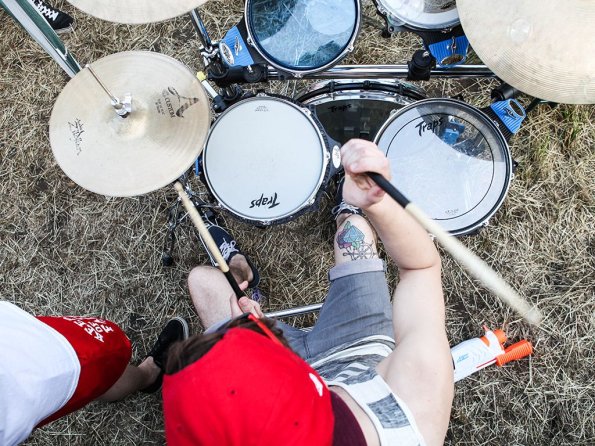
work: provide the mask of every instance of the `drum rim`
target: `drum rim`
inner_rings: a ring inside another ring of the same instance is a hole
[[[202,172],[210,192],[217,202],[219,206],[229,212],[241,221],[259,226],[267,226],[286,223],[300,216],[318,203],[324,191],[322,186],[328,182],[331,171],[331,145],[324,129],[315,116],[309,108],[287,97],[270,93],[259,93],[254,96],[242,99],[231,106],[218,116],[210,128],[202,150]],[[271,218],[255,218],[247,216],[233,209],[225,204],[213,186],[209,177],[207,164],[205,158],[208,148],[208,143],[219,121],[224,115],[246,103],[264,99],[269,99],[284,103],[289,105],[300,112],[311,124],[316,131],[319,140],[323,151],[321,171],[316,186],[307,199],[302,202],[292,213],[279,217]]]
[[[267,63],[282,72],[289,73],[294,77],[299,78],[309,74],[324,71],[337,64],[351,52],[353,51],[355,41],[359,34],[361,26],[361,7],[360,0],[353,0],[356,7],[355,15],[356,19],[351,36],[344,48],[332,61],[320,67],[307,69],[299,69],[292,67],[285,66],[271,60],[271,58],[263,48],[253,34],[250,16],[250,9],[252,2],[251,0],[246,0],[244,11],[244,20],[248,36],[247,43],[253,47]]]
[[[381,91],[404,97],[410,97],[413,101],[417,101],[428,98],[426,92],[422,89],[414,85],[405,83],[395,80],[377,80],[371,81],[367,80],[363,81],[349,80],[334,80],[312,84],[310,88],[300,93],[297,100],[301,103],[312,105],[317,105],[325,102],[315,102],[319,99],[334,92],[340,93],[349,92],[379,92]],[[357,99],[357,98],[351,95],[342,95],[341,99]],[[404,92],[411,92],[415,97],[407,96]],[[398,102],[393,100],[388,102]],[[367,99],[359,97],[359,99]]]
[[[406,18],[391,10],[387,5],[385,0],[374,0],[377,8],[380,14],[399,23],[403,23],[403,26],[410,28],[417,31],[440,30],[450,29],[460,24],[460,20],[458,10],[455,5],[456,19],[453,19],[432,25],[417,23],[412,23],[411,19]],[[427,13],[421,16],[438,16],[444,14],[445,16],[448,12],[442,13]]]
[[[456,236],[467,235],[475,233],[480,229],[488,224],[492,216],[500,209],[509,190],[513,175],[513,160],[508,143],[495,121],[479,108],[460,100],[449,98],[427,98],[408,105],[398,110],[390,116],[378,131],[374,139],[376,145],[390,124],[403,114],[414,108],[427,104],[436,103],[444,104],[445,103],[470,110],[480,121],[485,122],[486,126],[492,133],[496,140],[500,145],[505,163],[506,170],[504,183],[497,199],[490,209],[485,215],[474,222],[463,227],[447,231]],[[441,224],[439,220],[433,219],[439,224]]]

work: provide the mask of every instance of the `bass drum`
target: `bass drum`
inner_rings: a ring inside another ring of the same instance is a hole
[[[506,140],[494,122],[482,111],[461,101],[450,99],[425,99],[403,108],[391,116],[376,135],[375,142],[391,161],[392,184],[446,230],[457,236],[474,233],[487,224],[490,218],[501,206],[509,188],[512,175],[513,163]]]
[[[261,226],[284,223],[315,207],[330,177],[339,165],[338,147],[330,148],[324,131],[311,112],[307,108],[294,103],[290,98],[262,94],[244,99],[230,107],[221,114],[210,129],[203,153],[203,171],[205,180],[211,192],[220,205],[236,217],[246,222]]]
[[[359,138],[372,141],[379,130],[393,112],[416,101],[426,97],[424,91],[412,85],[395,81],[360,81],[346,80],[314,84],[309,90],[298,97],[298,101],[315,109],[316,115],[330,137],[342,144],[353,138]]]

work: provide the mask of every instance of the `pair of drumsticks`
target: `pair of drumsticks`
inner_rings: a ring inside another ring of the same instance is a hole
[[[475,278],[517,312],[527,321],[532,324],[537,325],[541,322],[542,316],[538,309],[532,306],[523,298],[495,271],[485,262],[453,236],[445,231],[433,220],[426,216],[424,212],[397,190],[385,177],[378,173],[368,172],[367,175],[381,188],[398,203],[420,224],[430,233],[434,235],[443,248]],[[207,248],[228,280],[238,298],[244,295],[230,271],[228,266],[202,220],[200,215],[179,182],[176,182],[174,186],[199,233],[206,244]]]

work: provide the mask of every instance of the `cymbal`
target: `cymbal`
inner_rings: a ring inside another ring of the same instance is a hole
[[[457,6],[462,26],[474,50],[484,63],[501,79],[517,89],[534,97],[559,103],[584,104],[595,104],[595,40],[593,36],[593,25],[595,21],[595,2],[588,0],[570,0],[562,2],[555,0],[457,0]]]
[[[202,150],[211,121],[209,102],[201,84],[189,68],[171,57],[154,52],[133,51],[113,54],[98,60],[92,64],[93,71],[111,94],[121,100],[130,92],[132,99],[131,111],[126,118],[117,114],[110,98],[88,68],[82,70],[69,81],[56,100],[50,119],[50,142],[56,160],[67,176],[85,189],[108,196],[134,196],[154,191],[174,181],[191,166]]]
[[[169,0],[165,1],[145,0],[68,0],[72,5],[80,9],[84,12],[95,17],[112,22],[131,24],[140,24],[157,22],[173,18],[184,14],[192,10],[205,3],[208,0]]]

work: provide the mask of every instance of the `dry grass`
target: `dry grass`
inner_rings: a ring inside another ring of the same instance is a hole
[[[457,385],[447,443],[461,445],[505,444],[524,445],[586,445],[595,443],[594,337],[595,327],[595,237],[593,229],[595,210],[595,108],[590,106],[539,107],[511,143],[511,152],[520,165],[504,205],[483,233],[462,240],[491,264],[521,293],[539,306],[546,317],[541,328],[530,327],[467,276],[451,259],[444,255],[444,284],[447,300],[448,334],[452,344],[480,334],[482,324],[505,327],[512,340],[527,338],[535,344],[535,354],[530,359],[483,371]],[[184,278],[193,265],[206,263],[206,256],[188,224],[179,228],[175,266],[163,269],[160,258],[165,232],[165,210],[175,197],[175,192],[167,188],[138,198],[108,199],[83,190],[68,179],[55,163],[49,146],[48,123],[53,103],[68,79],[48,56],[1,10],[0,51],[2,58],[0,73],[0,185],[1,191],[0,244],[0,287],[2,296],[37,314],[97,314],[119,323],[132,338],[136,362],[141,358],[161,325],[173,314],[187,317],[196,331],[199,327],[188,297]],[[324,297],[333,228],[328,214],[329,200],[323,201],[322,209],[287,225],[262,230],[225,218],[235,234],[260,267],[267,310],[320,301]],[[110,444],[125,445],[165,443],[159,397],[138,395],[116,404],[93,404],[34,433],[28,444]],[[81,64],[128,49],[145,49],[163,52],[199,70],[196,36],[187,17],[149,26],[115,25],[85,16],[64,2],[57,3],[76,17],[77,30],[63,38]],[[345,63],[402,63],[418,43],[410,34],[383,40],[369,23],[376,21],[371,4],[366,3],[367,19],[356,48]],[[493,81],[432,81],[423,85],[434,96],[462,94],[475,105],[487,105]],[[240,17],[242,2],[213,1],[201,9],[213,38],[219,39]],[[292,93],[292,85],[275,87]]]

